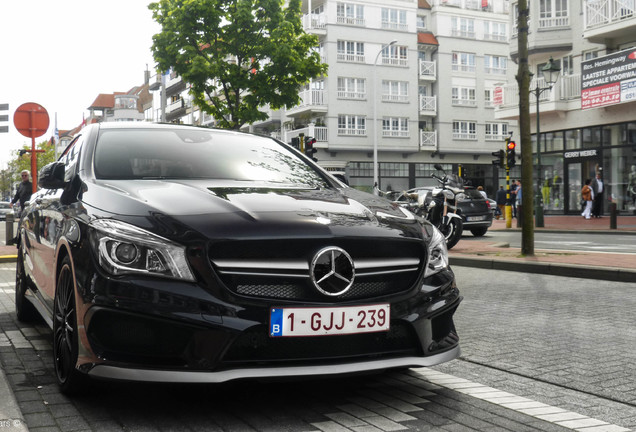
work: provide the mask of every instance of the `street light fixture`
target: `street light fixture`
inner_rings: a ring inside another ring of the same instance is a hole
[[[376,55],[373,67],[373,89],[374,87],[373,96],[373,188],[374,194],[379,195],[379,184],[378,182],[379,178],[378,171],[378,140],[379,128],[377,128],[377,97],[376,93],[377,89],[376,83],[377,77],[377,63],[380,56],[386,48],[397,43],[397,40],[393,40],[388,43],[383,45],[377,55]]]
[[[537,153],[537,173],[538,185],[535,197],[535,227],[544,227],[543,207],[541,185],[542,181],[541,168],[541,152],[540,129],[540,96],[544,91],[551,90],[558,79],[561,68],[554,62],[551,56],[548,63],[540,69],[541,74],[545,79],[547,87],[539,87],[539,81],[537,80],[535,89],[529,91],[536,95],[536,131]]]

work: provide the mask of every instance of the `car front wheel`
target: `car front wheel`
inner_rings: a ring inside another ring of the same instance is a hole
[[[78,354],[77,316],[74,289],[74,281],[69,257],[65,257],[63,261],[59,274],[55,292],[53,332],[53,345],[54,363],[57,379],[63,393],[74,394],[82,391],[86,386],[88,378],[76,369]]]

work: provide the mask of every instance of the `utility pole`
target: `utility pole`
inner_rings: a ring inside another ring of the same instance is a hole
[[[534,193],[532,143],[531,138],[529,104],[530,94],[529,90],[530,84],[530,74],[528,62],[528,23],[529,13],[528,0],[519,0],[518,5],[518,70],[516,78],[519,90],[519,117],[521,154],[522,206],[521,212],[522,220],[522,231],[521,254],[525,256],[534,256],[534,234],[533,203]]]

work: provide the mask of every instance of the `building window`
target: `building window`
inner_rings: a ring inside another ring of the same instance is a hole
[[[574,73],[573,57],[570,55],[563,57],[561,63],[561,74],[564,75],[573,75]]]
[[[452,70],[458,72],[475,72],[475,53],[454,52],[452,55]]]
[[[405,46],[401,46],[391,45],[382,50],[382,65],[398,66],[402,66],[404,67],[408,66],[408,48]]]
[[[474,19],[465,18],[461,17],[453,17],[451,22],[452,26],[452,37],[459,37],[475,39],[475,34]]]
[[[365,26],[364,13],[364,6],[348,3],[337,3],[337,23],[342,24],[361,26]]]
[[[408,102],[408,82],[404,81],[396,81],[382,80],[382,100],[389,102]]]
[[[438,170],[435,168],[433,163],[415,163],[415,177],[425,177],[430,178],[432,174],[438,174]],[[440,164],[443,170],[450,173],[454,170],[452,164]]]
[[[453,139],[460,140],[476,140],[476,123],[471,121],[453,121]]]
[[[598,50],[590,50],[592,51],[587,51],[583,53],[583,60],[585,61],[595,59],[598,57]]]
[[[452,105],[459,106],[476,106],[476,92],[475,88],[465,87],[452,87]]]
[[[379,164],[380,166],[380,176],[384,178],[391,177],[409,177],[409,163],[390,163],[384,162]]]
[[[569,24],[568,9],[567,0],[539,0],[540,13],[539,28],[547,28],[568,26]]]
[[[361,100],[366,98],[366,79],[361,78],[338,77],[338,84],[337,97],[343,99],[354,99]]]
[[[347,41],[339,40],[337,43],[337,57],[338,61],[348,62],[365,63],[364,46],[364,42]]]
[[[507,57],[501,56],[484,55],[484,71],[486,74],[490,74],[505,75],[507,68]]]
[[[351,177],[372,177],[374,173],[373,172],[373,162],[350,162],[349,166],[350,170]]]
[[[382,8],[382,28],[387,29],[407,31],[408,29],[406,14],[405,10]]]
[[[382,137],[409,137],[409,132],[408,117],[385,117],[382,121]]]
[[[507,41],[507,27],[506,23],[495,22],[489,21],[484,21],[484,40],[501,41]]]
[[[366,127],[366,116],[350,115],[338,115],[338,135],[357,136],[362,136],[367,134]]]
[[[508,127],[507,123],[485,123],[485,140],[503,140],[507,137],[508,133]]]
[[[417,16],[416,20],[416,24],[417,30],[427,30],[427,21],[426,16]]]
[[[493,96],[493,89],[485,89],[484,97],[485,107],[490,108],[494,107]]]

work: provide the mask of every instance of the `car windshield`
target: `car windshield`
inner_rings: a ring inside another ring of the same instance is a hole
[[[316,188],[323,188],[329,185],[323,176],[290,150],[271,139],[247,134],[229,133],[210,130],[179,128],[165,129],[133,129],[101,130],[97,141],[94,160],[95,174],[98,179],[219,179],[271,183]]]

